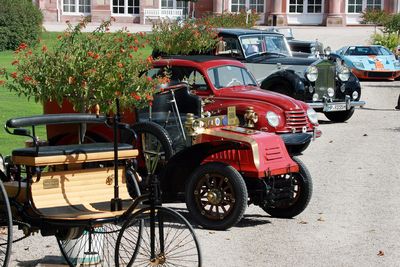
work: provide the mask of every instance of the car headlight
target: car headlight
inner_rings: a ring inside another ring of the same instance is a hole
[[[357,99],[359,96],[358,92],[356,91],[355,90],[352,94],[352,98],[355,99]]]
[[[333,88],[329,87],[327,90],[328,95],[329,97],[333,97],[335,93],[335,92]]]
[[[400,61],[396,61],[392,64],[394,64],[394,67],[399,68],[400,68]]]
[[[311,82],[315,82],[317,80],[318,76],[318,68],[315,66],[309,66],[306,70],[306,75],[307,79]]]
[[[314,94],[313,95],[312,99],[314,102],[317,101],[319,99],[319,95],[316,93]]]
[[[267,111],[266,118],[269,124],[273,127],[277,127],[279,124],[279,117],[275,112],[269,111],[268,113]]]
[[[338,66],[338,76],[340,80],[344,82],[349,80],[350,76],[350,72],[349,68],[346,68],[348,67],[341,65],[343,66]]]
[[[307,115],[309,119],[312,124],[318,124],[318,119],[317,112],[313,109],[311,108],[307,110]]]
[[[361,62],[353,62],[353,64],[356,68],[363,69],[364,69],[364,64]]]

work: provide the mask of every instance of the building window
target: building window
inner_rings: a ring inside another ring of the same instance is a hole
[[[250,9],[258,13],[263,13],[264,11],[264,0],[232,0],[231,3],[231,12],[243,12],[249,9]]]
[[[303,13],[303,0],[290,0],[289,5],[289,12],[292,13]]]
[[[71,13],[90,14],[91,12],[91,0],[64,0],[63,3],[63,12],[66,13]]]
[[[258,13],[264,13],[264,0],[250,0],[249,3],[249,8],[253,11],[257,12]]]
[[[188,15],[188,1],[176,1],[176,8],[178,9],[182,9],[183,16],[184,15]]]
[[[174,1],[172,0],[162,0],[161,3],[161,8],[164,9],[173,9],[174,7]]]
[[[361,13],[362,11],[362,4],[363,6],[362,0],[348,0],[348,13]]]
[[[307,13],[322,13],[322,0],[308,0],[307,7]]]
[[[231,12],[238,12],[245,11],[246,9],[246,0],[232,0],[231,5]]]
[[[366,9],[376,9],[381,10],[382,8],[382,1],[380,0],[367,0],[366,7]]]
[[[383,1],[381,0],[348,0],[347,5],[347,12],[350,13],[360,13],[364,10],[369,9],[375,9],[382,10],[383,8]]]
[[[112,3],[112,12],[113,14],[128,15],[139,14],[139,0],[113,0]]]

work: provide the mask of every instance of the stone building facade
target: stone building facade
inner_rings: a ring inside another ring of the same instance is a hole
[[[90,15],[94,23],[113,16],[117,22],[132,23],[149,23],[148,17],[154,19],[161,17],[169,17],[176,18],[180,16],[189,16],[200,17],[208,13],[220,14],[224,12],[235,12],[252,9],[261,14],[259,24],[276,25],[316,25],[337,26],[356,25],[360,23],[360,13],[367,8],[376,8],[384,10],[390,13],[400,13],[400,0],[198,0],[194,2],[171,0],[33,0],[43,12],[45,21],[63,22],[67,20],[72,21],[78,20],[83,16]]]

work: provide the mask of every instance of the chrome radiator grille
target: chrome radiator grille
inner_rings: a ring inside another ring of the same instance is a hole
[[[304,126],[307,126],[307,120],[305,112],[301,110],[298,110],[294,111],[287,111],[285,112],[286,118],[286,128],[291,131],[293,131],[293,129],[296,129],[296,132],[301,132]]]
[[[321,97],[326,94],[326,91],[329,87],[335,89],[335,78],[336,72],[335,65],[327,61],[322,61],[315,66],[318,68],[318,78],[315,83],[316,92],[321,96],[319,97]]]

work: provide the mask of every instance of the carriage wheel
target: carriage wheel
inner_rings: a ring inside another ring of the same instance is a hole
[[[82,265],[87,266],[113,266],[114,261],[114,255],[115,241],[121,228],[120,226],[111,223],[107,223],[97,227],[85,227],[80,236],[75,239],[71,238],[67,239],[63,239],[57,236],[57,240],[62,254],[69,266],[78,266]]]
[[[201,266],[201,256],[199,244],[192,228],[185,218],[176,212],[168,208],[162,207],[156,207],[155,213],[153,217],[155,226],[151,227],[151,208],[145,208],[133,214],[123,225],[117,240],[117,245],[115,249],[115,266],[192,266]],[[154,237],[153,254],[151,243],[152,237]],[[138,238],[141,241],[137,242]]]
[[[7,266],[10,258],[12,243],[12,217],[8,197],[2,182],[0,180],[0,238],[0,266]]]

